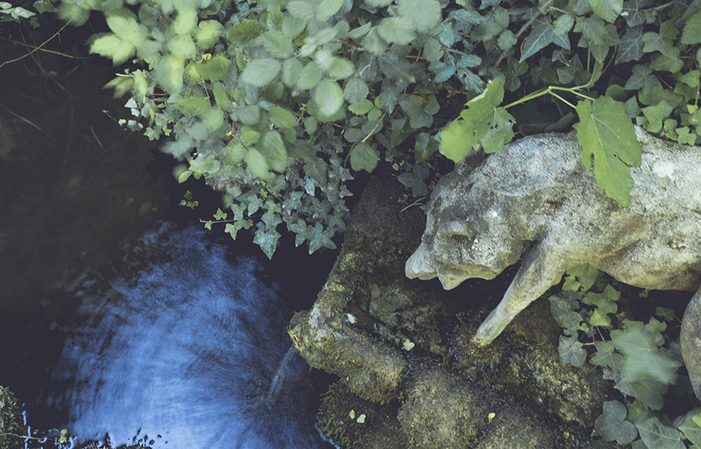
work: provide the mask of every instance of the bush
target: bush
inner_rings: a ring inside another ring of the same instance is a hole
[[[310,253],[324,247],[336,248],[331,238],[345,229],[347,186],[353,171],[371,171],[382,161],[390,164],[416,197],[428,194],[426,184],[437,149],[456,162],[473,149],[498,150],[513,137],[514,123],[523,134],[569,127],[577,116],[568,107],[577,109],[585,167],[593,153],[596,176],[608,195],[625,205],[632,182],[627,166],[639,164],[640,150],[634,138],[632,121],[673,140],[694,144],[701,126],[697,110],[701,29],[701,0],[653,5],[647,0],[553,0],[537,3],[512,0],[396,0],[248,0],[61,0],[59,15],[77,25],[84,23],[93,9],[103,11],[111,32],[97,35],[90,41],[90,51],[112,59],[116,66],[131,60],[141,68],[127,70],[108,84],[118,95],[131,94],[127,105],[151,139],[171,136],[161,149],[184,162],[174,173],[181,183],[193,175],[224,194],[225,213],[221,209],[207,225],[222,221],[234,239],[240,229],[252,229],[255,242],[272,258],[280,235],[276,229],[283,222],[296,236],[296,244],[308,243]],[[469,106],[442,135],[433,118],[454,118],[454,98]],[[512,103],[501,107],[505,93]]]

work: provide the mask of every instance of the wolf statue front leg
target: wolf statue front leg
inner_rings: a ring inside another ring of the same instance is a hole
[[[563,259],[553,246],[545,242],[540,242],[524,254],[522,264],[498,306],[489,314],[485,321],[481,324],[473,338],[473,342],[480,346],[488,346],[518,314],[532,302],[538,298],[552,286],[560,282],[562,276],[569,267],[563,265]]]

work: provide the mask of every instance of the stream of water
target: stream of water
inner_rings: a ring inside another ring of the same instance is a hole
[[[46,406],[66,410],[69,417],[65,426],[75,438],[73,444],[109,440],[114,447],[124,444],[144,443],[154,448],[185,449],[295,449],[333,447],[323,441],[314,425],[317,398],[314,377],[305,361],[292,349],[286,328],[282,289],[264,273],[260,261],[252,256],[231,256],[225,246],[208,240],[203,230],[191,227],[180,231],[167,224],[125,248],[124,271],[107,284],[90,272],[69,274],[54,286],[83,300],[78,312],[83,316],[81,323],[69,333],[58,364],[50,374],[64,385],[62,391],[44,392]]]

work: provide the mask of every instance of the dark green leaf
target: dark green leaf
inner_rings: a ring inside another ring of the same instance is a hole
[[[597,351],[590,360],[591,364],[599,366],[608,366],[617,372],[620,372],[623,356],[615,351],[615,347],[611,341],[596,341],[595,344]]]
[[[522,62],[548,45],[553,42],[554,36],[553,31],[553,27],[545,16],[541,15],[533,22],[532,29],[523,45],[522,54],[519,62]]]
[[[590,5],[593,10],[597,15],[605,20],[610,23],[613,23],[617,17],[621,14],[623,7],[623,0],[590,0]]]
[[[697,11],[691,18],[689,18],[683,28],[681,42],[686,45],[693,45],[701,43],[701,11]]]
[[[648,32],[643,35],[643,40],[645,43],[643,51],[647,53],[657,51],[671,58],[676,56],[674,52],[674,40],[678,35],[678,31],[671,19],[662,23],[660,27],[660,33]]]
[[[691,443],[701,447],[701,426],[697,423],[695,419],[689,417],[682,425],[678,427],[684,434],[684,435]]]
[[[266,30],[265,26],[256,21],[250,20],[246,20],[236,25],[227,32],[227,36],[231,45],[244,45],[256,38]]]
[[[551,306],[551,314],[558,324],[565,329],[578,329],[582,320],[582,316],[573,310],[578,306],[576,302],[573,298],[563,294],[557,294],[559,295],[554,295],[549,298]]]
[[[231,63],[231,61],[225,57],[220,55],[216,55],[206,62],[196,65],[197,72],[206,80],[224,80],[228,74]]]
[[[360,143],[351,150],[350,159],[351,167],[356,171],[365,170],[368,172],[372,172],[377,165],[378,159],[376,152],[366,143]]]
[[[637,437],[638,432],[635,426],[630,422],[625,420],[627,413],[626,406],[618,401],[604,401],[603,406],[603,413],[595,421],[595,432],[600,435],[607,441],[615,441],[622,446],[630,443]]]
[[[636,27],[645,23],[645,13],[641,10],[649,5],[649,0],[628,0],[623,3],[623,15],[625,16],[628,27]]]
[[[616,58],[616,64],[633,61],[637,61],[641,59],[643,55],[643,50],[644,44],[642,31],[644,26],[636,26],[635,28],[627,27],[626,32],[622,38]]]
[[[281,63],[274,59],[257,59],[248,63],[241,76],[241,82],[257,87],[262,87],[273,81],[279,73],[281,69]]]
[[[657,76],[653,75],[653,70],[647,65],[638,65],[633,66],[632,75],[626,83],[625,88],[628,90],[641,90],[647,94],[656,86],[660,84],[660,82]]]
[[[420,133],[415,136],[415,159],[417,163],[423,162],[429,159],[431,155],[437,151],[439,147],[439,142],[434,139],[429,133]]]

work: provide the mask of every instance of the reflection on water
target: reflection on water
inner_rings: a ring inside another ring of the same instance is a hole
[[[49,405],[60,405],[70,412],[69,430],[82,441],[103,439],[108,432],[113,445],[133,444],[135,436],[155,448],[192,449],[240,448],[253,449],[319,448],[325,446],[314,426],[314,394],[308,366],[290,347],[277,286],[265,277],[257,260],[250,257],[229,258],[223,246],[206,241],[201,230],[174,231],[166,225],[159,231],[147,235],[130,250],[128,258],[140,271],[114,283],[108,291],[101,293],[88,277],[60,286],[84,297],[81,312],[87,319],[66,341],[61,360],[53,374],[71,385],[63,395],[49,399]]]

